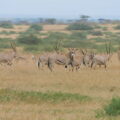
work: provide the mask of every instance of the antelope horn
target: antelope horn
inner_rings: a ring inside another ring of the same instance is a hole
[[[10,42],[12,48],[15,53],[17,51],[15,46],[15,42]]]
[[[105,40],[105,46],[107,54],[109,54],[107,43],[106,38]]]
[[[83,49],[79,50],[81,51],[83,55],[85,55],[85,51],[84,53]]]
[[[111,41],[110,39],[109,46],[109,55],[111,51]]]

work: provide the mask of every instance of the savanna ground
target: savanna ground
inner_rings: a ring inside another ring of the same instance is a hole
[[[67,70],[62,66],[55,66],[54,72],[50,72],[47,67],[42,71],[37,69],[34,63],[31,59],[26,62],[22,61],[23,62],[15,63],[12,67],[4,66],[0,66],[0,120],[58,120],[99,120],[97,119],[104,120],[119,120],[120,116],[116,117],[103,116],[99,118],[96,117],[99,110],[103,109],[104,105],[108,104],[111,99],[116,96],[120,96],[120,62],[119,62],[116,54],[114,54],[111,61],[108,64],[107,71],[103,68],[96,68],[96,70],[92,70],[83,66],[78,72],[71,72]],[[66,25],[45,25],[43,33],[45,33],[52,30],[56,32],[61,31],[69,34],[70,31],[65,30]],[[28,28],[28,26],[16,26],[13,30],[20,32]],[[108,29],[109,30],[114,33],[119,31],[112,29],[111,25],[107,25]],[[7,38],[13,37],[13,38],[17,35],[12,35]],[[0,35],[1,38],[6,36]],[[92,38],[95,36],[90,36],[88,37]]]

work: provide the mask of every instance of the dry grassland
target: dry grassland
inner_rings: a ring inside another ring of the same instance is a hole
[[[96,115],[96,111],[100,109],[110,101],[112,97],[116,96],[120,96],[120,63],[117,58],[117,54],[114,54],[111,61],[109,62],[107,70],[103,68],[96,68],[96,70],[92,70],[83,66],[78,72],[72,72],[65,70],[63,66],[55,66],[54,72],[50,72],[47,67],[42,71],[37,69],[37,68],[31,59],[26,62],[22,62],[16,63],[11,67],[7,66],[0,66],[0,90],[5,89],[17,91],[22,91],[24,92],[29,91],[46,93],[53,92],[59,92],[63,93],[77,94],[90,97],[90,100],[85,101],[81,102],[75,101],[62,101],[58,103],[53,103],[44,101],[33,103],[15,100],[9,101],[6,95],[2,99],[6,101],[1,102],[1,95],[0,98],[0,120],[99,120],[95,117]],[[58,32],[63,32],[68,33],[70,32],[64,29],[68,26],[66,25],[44,25],[44,30],[41,32],[45,33],[51,31]],[[0,33],[2,31],[8,31],[23,32],[30,27],[21,25],[19,26],[15,26],[14,29],[0,29]],[[106,116],[98,119],[101,120],[120,120],[120,116],[116,117],[110,117]],[[15,39],[19,34],[3,35],[1,33],[0,38],[11,38]],[[116,32],[118,30],[113,30],[113,26],[107,25],[103,25],[108,28],[108,31]],[[87,36],[91,38],[94,36]]]
[[[43,71],[38,70],[34,64],[33,61],[29,60],[26,64],[26,62],[20,62],[13,65],[15,66],[10,67],[0,66],[0,89],[5,89],[21,91],[36,91],[46,93],[49,91],[56,92],[69,93],[73,93],[73,94],[77,93],[81,95],[89,96],[92,99],[84,102],[80,102],[80,103],[76,101],[71,102],[65,101],[58,103],[54,103],[42,101],[38,104],[39,103],[29,103],[20,101],[20,102],[15,101],[7,102],[0,102],[0,119],[3,120],[97,120],[96,115],[96,110],[101,109],[102,109],[105,104],[109,102],[110,99],[114,96],[120,96],[120,64],[117,58],[116,53],[112,58],[112,60],[109,64],[107,71],[103,68],[97,68],[96,70],[92,70],[88,68],[83,67],[77,72],[70,72],[67,70],[65,70],[63,66],[55,66],[55,70],[52,74],[46,67]],[[111,118],[109,117],[103,117],[105,118],[100,118],[100,120],[119,120],[120,118],[120,117]]]

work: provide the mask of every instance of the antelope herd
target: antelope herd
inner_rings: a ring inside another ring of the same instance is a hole
[[[109,43],[105,42],[106,53],[104,54],[95,54],[94,52],[90,52],[86,50],[80,49],[71,48],[67,49],[69,50],[67,54],[63,54],[58,52],[52,53],[47,53],[42,55],[37,58],[34,56],[32,56],[33,60],[35,60],[37,65],[39,69],[43,69],[44,65],[47,65],[51,72],[52,70],[53,72],[54,64],[60,65],[62,65],[66,68],[70,68],[68,69],[74,71],[75,68],[77,72],[78,69],[80,69],[81,65],[95,69],[96,67],[97,66],[102,67],[100,66],[104,66],[105,70],[107,68],[107,64],[109,60],[110,60],[112,56],[111,49],[111,40]],[[120,49],[118,52],[118,57],[120,60]]]
[[[108,45],[106,42],[106,53],[104,54],[96,54],[93,52],[89,52],[91,51],[81,49],[69,48],[67,54],[62,53],[58,52],[50,53],[45,53],[37,57],[33,55],[32,56],[32,60],[34,60],[38,68],[42,70],[44,69],[44,66],[47,66],[51,72],[52,71],[53,71],[55,64],[60,65],[61,65],[65,68],[69,68],[69,70],[74,71],[74,68],[77,72],[81,67],[82,65],[95,69],[96,67],[97,66],[102,67],[100,66],[104,66],[105,70],[107,68],[107,64],[109,60],[110,60],[112,56],[111,49],[111,41]],[[0,63],[1,65],[5,64],[11,66],[13,64],[13,60],[26,60],[27,58],[26,56],[26,58],[19,55],[18,54],[15,46],[16,46],[14,42],[11,42],[11,47],[13,51],[8,53],[0,53]],[[118,58],[120,61],[120,48],[118,51]]]

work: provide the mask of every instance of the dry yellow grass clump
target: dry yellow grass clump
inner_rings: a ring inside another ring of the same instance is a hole
[[[96,70],[92,70],[83,66],[78,72],[70,72],[67,70],[65,70],[63,66],[55,66],[54,72],[50,72],[46,67],[43,71],[37,69],[35,65],[32,60],[25,62],[15,63],[12,67],[4,66],[0,66],[0,90],[3,89],[3,90],[8,89],[9,94],[6,93],[5,96],[1,96],[2,92],[0,92],[0,119],[11,120],[38,120],[97,120],[96,116],[96,112],[98,109],[102,109],[105,104],[114,96],[119,96],[120,90],[120,64],[117,58],[116,53],[109,62],[107,70],[103,68],[96,68]],[[49,101],[54,98],[55,100],[60,99],[60,96],[52,96],[50,99],[49,92],[55,92],[59,93],[60,92],[64,94],[63,99],[56,103]],[[87,97],[91,98],[86,101],[80,102],[78,97],[74,96],[77,92],[78,95],[89,96]],[[42,97],[43,100],[39,102],[40,96],[39,98],[35,92],[47,93],[48,94]],[[112,119],[119,120],[120,117],[111,118],[105,117],[100,120],[108,120]],[[71,98],[71,101],[67,100],[64,101],[65,95],[69,98]],[[13,94],[10,90],[18,91]],[[48,102],[44,97],[48,95]],[[75,97],[76,101],[72,101],[72,97]],[[18,101],[19,94],[24,98],[20,97]],[[34,98],[34,101],[32,104],[32,97]],[[22,95],[19,91],[23,91]],[[28,92],[29,96],[24,92]],[[69,93],[68,95],[63,93]],[[30,94],[29,92],[34,92]],[[35,100],[39,101],[37,103]],[[71,97],[71,93],[73,96]],[[26,100],[27,102],[23,102]]]

